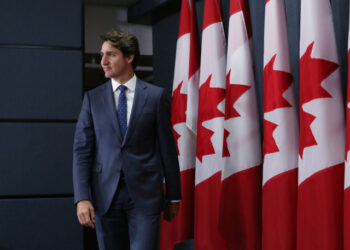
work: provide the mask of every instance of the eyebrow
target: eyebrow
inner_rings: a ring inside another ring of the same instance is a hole
[[[114,51],[106,51],[105,53],[107,54],[111,54],[116,52]],[[103,54],[104,54],[104,52],[102,51],[100,51],[100,55]]]

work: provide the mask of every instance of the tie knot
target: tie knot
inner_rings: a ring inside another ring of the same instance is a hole
[[[121,85],[117,88],[122,92],[124,92],[125,91],[127,87],[123,85]]]

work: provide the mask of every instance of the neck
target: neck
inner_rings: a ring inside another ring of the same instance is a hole
[[[117,77],[114,77],[113,79],[121,84],[125,84],[127,82],[134,76],[134,72],[132,71],[128,71],[130,72],[127,72],[124,74]]]

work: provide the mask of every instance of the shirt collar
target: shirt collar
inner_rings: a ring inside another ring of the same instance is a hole
[[[136,81],[137,79],[135,73],[131,79],[130,79],[124,84],[123,85],[127,87],[128,90],[134,91],[136,87]],[[112,77],[111,79],[113,91],[114,93],[117,89],[121,84],[113,79]]]

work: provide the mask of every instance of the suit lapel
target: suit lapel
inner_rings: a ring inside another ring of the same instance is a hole
[[[107,112],[110,117],[110,119],[115,130],[118,138],[120,142],[122,142],[122,138],[120,130],[119,125],[117,118],[117,114],[115,100],[111,82],[111,80],[109,80],[106,85],[105,90],[104,98],[105,106]]]
[[[122,145],[123,147],[127,141],[131,136],[134,130],[138,120],[141,115],[142,115],[143,109],[147,99],[147,94],[146,90],[147,86],[142,81],[137,78],[134,99],[132,108],[129,122],[125,136]]]

